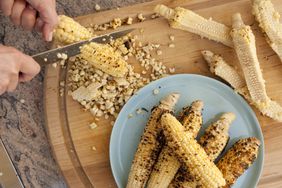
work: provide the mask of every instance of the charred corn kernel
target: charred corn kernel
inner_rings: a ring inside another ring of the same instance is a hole
[[[157,5],[155,8],[155,12],[159,14],[169,20],[170,26],[173,28],[184,30],[201,36],[217,42],[220,42],[227,46],[232,47],[233,45],[232,40],[230,36],[230,28],[226,26],[223,24],[217,22],[210,19],[207,19],[197,14],[190,10],[179,7],[172,9],[164,5]]]
[[[173,108],[178,100],[180,94],[173,93],[162,99],[159,105],[153,110],[151,115],[145,128],[143,135],[139,144],[136,152],[134,158],[130,171],[127,186],[127,188],[143,188],[146,184],[155,162],[162,146],[160,119],[161,115],[166,112],[172,112]]]
[[[252,0],[253,4],[252,9],[253,14],[258,22],[260,27],[262,30],[266,35],[265,36],[267,37],[267,41],[269,44],[279,57],[282,62],[282,25],[279,20],[280,18],[280,14],[275,10],[273,5],[270,0]]]
[[[82,26],[71,18],[64,15],[60,15],[59,18],[59,23],[55,30],[54,31],[54,39],[62,43],[67,44],[78,42],[82,40],[86,40],[92,37],[93,36],[86,28]]]
[[[214,161],[220,154],[224,149],[228,142],[229,138],[228,129],[229,131],[230,125],[234,120],[235,118],[235,114],[231,113],[224,113],[217,121],[208,126],[208,127],[205,131],[204,135],[200,138],[199,143],[203,148],[211,161]],[[189,168],[181,167],[174,178],[169,187],[194,187],[201,186],[196,180],[190,173],[190,169]]]
[[[114,50],[110,45],[106,44],[100,44],[92,42],[90,43],[82,46],[81,51],[81,57],[86,60],[98,69],[102,70],[102,71],[111,75],[115,77],[124,77],[127,72],[128,72],[126,60],[125,62],[124,60],[118,51],[114,51]]]
[[[234,89],[234,90],[240,94],[247,100],[252,104],[254,104],[259,109],[262,114],[271,118],[277,121],[282,122],[282,106],[275,101],[269,99],[269,105],[266,106],[262,105],[256,105],[257,104],[257,103],[252,100],[245,81],[243,76],[238,73],[238,70],[226,63],[223,58],[209,51],[202,51],[202,53],[205,59],[208,63],[210,67],[210,71],[223,79],[229,83]]]
[[[154,166],[153,170],[150,176],[147,187],[150,188],[157,188],[168,187],[169,184],[174,177],[181,165],[181,164],[178,160],[178,158],[174,155],[172,150],[167,146],[164,146],[158,158],[157,162]],[[185,130],[185,132],[189,132],[190,133],[195,137],[196,137],[202,125],[203,120],[202,118],[202,114],[203,102],[201,101],[195,101],[188,107],[184,109],[183,110],[180,114],[179,119],[182,123]]]
[[[180,161],[182,161],[190,170],[191,175],[195,177],[198,182],[205,188],[215,188],[220,187],[225,185],[225,181],[221,172],[215,165],[208,157],[204,150],[197,142],[193,137],[193,134],[188,132],[185,133],[183,127],[179,121],[171,114],[166,113],[162,115],[161,122],[164,134],[168,145],[174,152]]]
[[[255,41],[255,37],[251,30],[250,26],[245,25],[242,20],[241,15],[238,13],[233,15],[232,19],[233,25],[232,23],[233,30],[232,28],[231,34],[234,45],[235,50],[245,77],[246,83],[252,99],[257,105],[261,105],[266,106],[269,101],[266,92],[265,85],[265,81],[263,78],[258,59],[256,51]]]
[[[235,143],[232,147],[220,160],[217,165],[217,166],[221,171],[226,181],[226,186],[223,187],[231,187],[236,181],[253,163],[257,157],[258,155],[260,145],[260,141],[256,138],[255,137],[251,137],[249,138],[241,139]]]

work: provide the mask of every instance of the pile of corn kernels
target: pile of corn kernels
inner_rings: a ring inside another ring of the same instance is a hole
[[[119,78],[113,77],[95,68],[89,63],[78,56],[70,58],[68,63],[70,67],[68,73],[68,82],[69,94],[87,110],[89,110],[96,117],[100,117],[104,116],[105,119],[112,117],[116,118],[121,108],[129,99],[133,95],[141,88],[152,81],[168,75],[167,74],[167,68],[163,64],[163,63],[154,58],[154,55],[160,55],[160,44],[146,44],[144,45],[139,41],[137,36],[133,36],[129,34],[129,35],[123,37],[116,40],[112,40],[110,44],[114,49],[119,51],[122,56],[128,63],[128,74],[123,78]],[[130,62],[134,57],[142,69],[141,73],[136,73],[133,66]],[[174,73],[173,72],[170,68],[170,73]]]

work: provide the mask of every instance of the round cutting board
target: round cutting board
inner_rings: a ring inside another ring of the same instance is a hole
[[[209,70],[199,51],[206,49],[222,55],[228,63],[238,66],[236,55],[233,49],[227,47],[209,40],[203,39],[196,35],[183,31],[170,28],[166,20],[162,18],[150,19],[153,10],[155,5],[162,3],[171,7],[182,6],[190,9],[207,18],[211,17],[215,20],[230,26],[230,17],[233,13],[240,12],[246,24],[250,24],[256,36],[256,40],[258,55],[266,82],[267,92],[270,97],[282,104],[282,64],[268,44],[259,29],[255,24],[254,17],[250,14],[251,8],[249,0],[221,0],[217,1],[213,0],[193,0],[189,1],[177,0],[158,0],[150,2],[136,5],[128,7],[82,16],[76,19],[83,25],[106,23],[116,17],[124,18],[131,17],[135,17],[137,13],[143,13],[147,18],[144,22],[136,23],[130,26],[124,26],[120,29],[126,29],[130,27],[136,28],[135,34],[139,35],[139,39],[144,44],[148,42],[160,44],[164,55],[158,56],[156,54],[155,58],[161,61],[168,67],[175,67],[176,74],[183,73],[190,73],[203,75],[211,77],[216,77]],[[53,150],[55,159],[59,165],[69,187],[116,187],[116,185],[110,169],[109,152],[109,143],[112,127],[109,121],[101,119],[97,122],[98,126],[95,130],[90,130],[88,125],[94,121],[94,119],[89,112],[85,112],[78,103],[72,100],[69,96],[65,95],[61,97],[59,93],[59,81],[67,81],[66,69],[54,68],[49,65],[46,69],[44,98],[45,108],[46,129],[50,140],[50,144]],[[280,160],[282,153],[282,123],[276,122],[268,118],[261,116],[257,110],[253,108],[256,113],[261,125],[264,134],[266,151],[265,160],[264,171],[259,183],[258,187],[280,187],[282,182],[282,160]],[[277,11],[282,12],[282,5],[279,0],[272,0]],[[134,59],[130,59],[130,63],[134,65],[136,72],[140,72],[140,67]],[[176,39],[172,42],[169,38],[169,35],[174,35]],[[168,48],[169,43],[175,43],[175,48]],[[140,28],[144,29],[144,33],[140,33]],[[93,145],[96,147],[96,151],[92,150]]]

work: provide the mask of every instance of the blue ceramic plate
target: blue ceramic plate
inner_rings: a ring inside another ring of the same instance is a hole
[[[228,144],[227,149],[240,138],[249,137],[253,136],[258,138],[262,143],[258,157],[254,164],[239,178],[233,188],[241,188],[243,187],[254,188],[257,184],[262,171],[264,156],[264,145],[262,132],[258,121],[254,113],[250,107],[241,96],[237,94],[230,88],[224,84],[216,80],[206,77],[198,75],[181,74],[170,76],[153,82],[144,87],[125,104],[118,117],[115,124],[111,135],[110,146],[110,159],[112,171],[116,182],[119,188],[125,188],[131,164],[145,125],[150,113],[137,114],[135,109],[144,108],[150,111],[153,106],[158,104],[161,98],[173,92],[177,92],[182,94],[176,107],[177,112],[197,99],[204,101],[204,109],[203,113],[204,127],[207,127],[209,123],[215,119],[215,117],[224,112],[232,112],[236,114],[236,119],[231,126],[230,131],[230,140]],[[159,89],[159,95],[153,95],[153,89]],[[128,118],[129,113],[134,117]],[[202,128],[200,134],[204,133]]]

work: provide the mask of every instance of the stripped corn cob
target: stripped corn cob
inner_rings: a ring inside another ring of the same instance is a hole
[[[231,40],[230,33],[230,28],[226,26],[223,24],[217,22],[210,19],[207,19],[197,14],[190,10],[179,7],[172,9],[164,5],[157,5],[155,8],[155,12],[159,14],[169,20],[170,26],[173,28],[184,30],[201,36],[217,42],[220,42],[227,46],[232,47],[233,47],[232,38]]]
[[[233,41],[235,50],[241,66],[243,71],[244,75],[250,95],[253,101],[258,105],[267,106],[269,101],[266,92],[265,85],[265,81],[263,78],[259,63],[257,56],[255,42],[255,37],[252,32],[250,26],[245,25],[242,20],[241,15],[238,13],[233,15],[232,19],[233,25],[232,24],[233,30],[232,28],[231,34]]]
[[[174,155],[172,150],[168,146],[164,146],[158,158],[157,162],[154,166],[153,170],[150,176],[147,187],[150,188],[157,188],[168,187],[169,184],[174,177],[181,165],[181,164],[178,160],[178,158]],[[203,119],[202,118],[202,114],[203,102],[201,101],[196,101],[192,103],[190,107],[185,108],[181,113],[179,119],[182,123],[183,126],[185,130],[185,132],[188,132],[193,135],[194,139],[196,137],[201,127]]]
[[[252,104],[253,104],[259,109],[262,114],[280,122],[282,122],[282,108],[277,102],[270,99],[269,100],[269,104],[266,106],[260,105],[256,105],[256,103],[252,100],[245,82],[244,78],[240,75],[236,69],[225,62],[223,58],[209,51],[202,51],[202,54],[208,63],[210,67],[210,71],[223,79],[229,83],[234,89],[234,90],[240,94],[247,100]]]
[[[274,9],[273,5],[270,0],[253,0],[253,11],[252,11],[256,19],[259,23],[259,25],[263,32],[265,32],[267,39],[267,41],[269,44],[279,57],[282,62],[282,25],[279,21],[280,17],[279,13]]]
[[[86,60],[90,63],[95,67],[103,71],[104,72],[116,77],[124,77],[128,70],[127,68],[127,64],[118,51],[114,51],[114,50],[110,45],[106,44],[100,44],[92,42],[90,43],[82,46],[81,51],[81,57]]]
[[[200,138],[199,143],[203,148],[211,161],[214,161],[220,154],[223,151],[227,144],[229,139],[229,135],[228,132],[231,124],[234,120],[235,118],[235,114],[231,113],[224,113],[218,120],[210,125],[205,131],[204,135]],[[190,173],[189,168],[181,167],[174,178],[169,187],[173,188],[174,187],[187,187],[191,188],[195,187],[200,186],[193,176]]]
[[[59,18],[59,23],[57,27],[54,31],[54,39],[62,43],[67,44],[78,42],[82,40],[86,40],[92,37],[93,36],[86,28],[82,26],[71,18],[64,15],[60,15]]]
[[[160,139],[161,134],[160,119],[161,115],[166,112],[172,112],[173,108],[175,105],[179,97],[179,94],[173,93],[161,100],[160,105],[153,110],[151,115],[146,126],[140,142],[136,151],[133,162],[128,179],[127,188],[143,188],[146,184],[155,162],[162,146]]]
[[[231,187],[235,182],[252,164],[255,160],[257,158],[260,144],[260,142],[257,138],[251,137],[252,138],[241,139],[234,144],[231,149],[228,150],[228,151],[218,163],[217,166],[221,171],[226,181],[226,185],[223,187]]]
[[[197,142],[193,137],[191,133],[187,132],[185,133],[183,127],[179,121],[173,116],[170,114],[166,113],[162,115],[161,122],[163,129],[164,134],[166,137],[168,146],[172,149],[179,159],[181,161],[187,166],[190,170],[191,175],[195,177],[198,182],[205,188],[215,188],[220,187],[225,185],[225,181],[222,174],[212,161],[208,157],[204,150]]]

